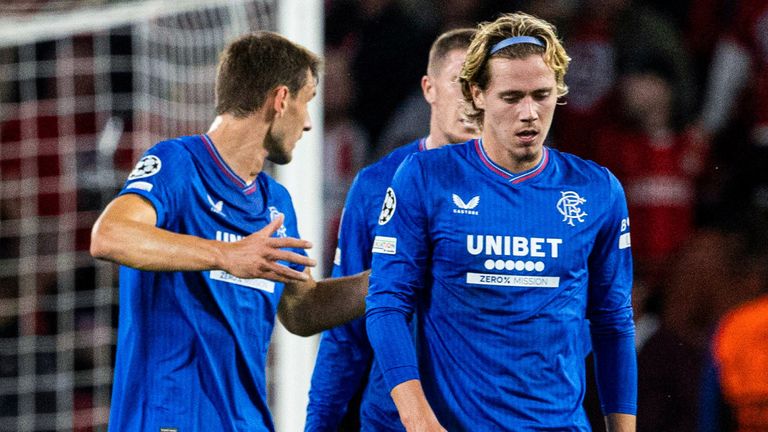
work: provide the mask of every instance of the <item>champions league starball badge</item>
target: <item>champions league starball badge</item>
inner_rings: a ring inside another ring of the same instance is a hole
[[[133,170],[129,175],[128,180],[132,180],[151,176],[155,174],[161,170],[162,164],[161,160],[157,156],[151,155],[147,155],[142,158],[137,164]]]
[[[394,190],[389,186],[386,191],[385,199],[382,208],[378,221],[378,225],[385,225],[391,219],[394,214],[396,207],[396,196]]]

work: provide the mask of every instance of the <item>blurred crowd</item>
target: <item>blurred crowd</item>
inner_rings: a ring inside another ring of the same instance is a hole
[[[326,195],[331,221],[337,222],[346,191],[358,170],[396,147],[427,134],[429,109],[420,92],[419,79],[425,72],[429,43],[442,31],[494,19],[499,13],[521,10],[556,23],[572,61],[565,80],[571,90],[558,107],[548,145],[600,163],[616,174],[625,188],[630,211],[635,273],[634,298],[640,373],[638,431],[728,431],[734,428],[743,404],[722,382],[728,373],[723,339],[747,337],[741,332],[725,332],[722,327],[735,308],[768,292],[767,238],[768,199],[768,0],[633,1],[629,0],[326,0],[326,55],[325,94]],[[768,325],[764,324],[756,345],[730,348],[739,366],[753,360],[764,376],[768,366]],[[768,386],[763,379],[750,387],[750,397],[760,399],[757,417],[768,427]],[[594,418],[595,431],[603,428],[594,395],[588,395],[586,403]],[[325,250],[334,251],[335,227],[330,225]]]

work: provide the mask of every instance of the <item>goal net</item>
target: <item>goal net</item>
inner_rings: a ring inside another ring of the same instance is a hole
[[[74,1],[27,1],[0,3],[0,195],[0,431],[76,431],[107,430],[117,319],[116,266],[94,261],[87,252],[91,226],[105,204],[114,196],[139,154],[159,139],[205,131],[213,115],[213,87],[217,54],[230,39],[252,29],[275,29],[277,0]]]

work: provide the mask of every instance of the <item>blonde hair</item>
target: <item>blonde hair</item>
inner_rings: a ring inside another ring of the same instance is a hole
[[[481,23],[468,49],[465,61],[459,76],[463,96],[466,103],[466,116],[482,127],[484,111],[475,107],[472,95],[472,85],[485,90],[491,78],[488,65],[490,58],[494,57],[516,59],[522,59],[532,55],[542,55],[544,62],[555,73],[557,96],[562,97],[569,92],[564,80],[570,59],[557,35],[555,26],[544,20],[522,12],[501,15],[495,21]],[[505,39],[518,36],[529,36],[537,38],[544,46],[528,43],[513,44],[491,54],[491,47]]]

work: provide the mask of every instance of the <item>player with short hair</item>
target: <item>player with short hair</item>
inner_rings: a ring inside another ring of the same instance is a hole
[[[366,325],[377,361],[407,431],[461,431],[531,430],[590,431],[590,426],[582,405],[585,388],[585,320],[589,320],[599,391],[609,431],[635,431],[636,364],[631,303],[632,268],[627,210],[622,186],[608,170],[592,162],[544,146],[558,99],[567,93],[564,77],[570,60],[550,23],[523,13],[513,13],[480,25],[469,49],[460,77],[464,99],[471,105],[469,114],[482,124],[482,138],[432,151],[411,154],[399,167],[387,192],[375,236]],[[414,348],[407,322],[417,314],[417,343]]]
[[[431,107],[429,135],[398,148],[378,162],[364,169],[358,174],[349,191],[340,229],[333,276],[352,275],[370,268],[373,234],[381,208],[381,200],[398,166],[406,156],[412,153],[440,147],[448,143],[461,142],[478,135],[477,127],[464,119],[458,75],[475,29],[454,29],[441,34],[434,42],[430,51],[427,72],[421,82],[424,97]],[[383,382],[381,373],[373,361],[373,353],[365,331],[365,319],[361,318],[325,332],[322,337],[310,388],[306,432],[335,431],[341,426],[356,423],[358,414],[362,430],[378,431],[402,430],[396,409]],[[354,401],[356,397],[362,397],[359,407]]]
[[[293,205],[288,190],[262,171],[265,159],[282,164],[289,162],[297,141],[311,126],[307,105],[315,94],[320,60],[315,54],[273,32],[254,32],[229,43],[220,57],[216,81],[217,117],[208,133],[162,141],[146,151],[116,198],[106,208],[93,227],[91,249],[92,256],[120,263],[120,307],[117,349],[109,429],[123,431],[270,431],[274,429],[266,398],[265,363],[276,314],[289,331],[307,335],[349,320],[361,314],[368,275],[315,282],[306,267],[316,263],[304,253],[311,243],[300,240]]]

